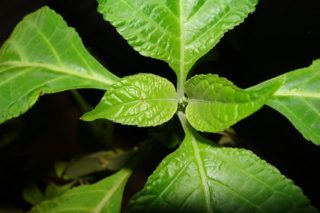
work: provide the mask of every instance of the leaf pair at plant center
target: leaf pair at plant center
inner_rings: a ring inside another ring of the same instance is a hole
[[[160,89],[150,89],[158,94],[153,99],[162,103],[160,108],[156,103],[150,104],[146,102],[136,105],[151,113],[141,117],[137,109],[127,110],[127,117],[116,120],[110,116],[106,118],[119,122],[141,126],[155,126],[167,121],[172,117],[176,110],[178,101],[183,101],[183,94],[187,93],[189,105],[186,110],[187,116],[191,124],[200,131],[218,132],[226,128],[257,110],[265,103],[284,114],[305,137],[316,144],[320,144],[320,135],[318,129],[320,128],[319,93],[317,85],[320,80],[319,75],[319,62],[315,62],[311,67],[286,74],[248,90],[240,90],[224,80],[209,75],[206,80],[204,76],[191,78],[186,84],[185,80],[189,67],[218,41],[224,32],[240,23],[254,8],[256,1],[242,0],[212,0],[195,2],[186,0],[176,1],[137,1],[127,0],[115,1],[111,0],[106,1],[100,0],[99,11],[104,14],[105,18],[115,25],[120,33],[129,40],[130,44],[142,54],[163,60],[169,63],[178,75],[177,96],[170,82],[166,82],[163,86],[164,94],[159,94]],[[0,123],[24,112],[31,107],[41,94],[53,93],[76,88],[86,88],[107,89],[119,79],[100,65],[85,49],[74,29],[68,27],[59,15],[46,6],[38,11],[28,16],[17,26],[9,39],[2,47],[0,51]],[[269,96],[277,86],[278,82],[283,82],[282,86],[267,100]],[[197,82],[202,86],[211,85],[205,88],[196,87]],[[217,92],[220,83],[225,88]],[[123,10],[109,10],[121,6]],[[137,12],[140,16],[130,16]],[[162,52],[162,48],[171,50]],[[154,114],[158,114],[158,118],[153,118]],[[212,91],[205,94],[201,91]],[[155,78],[150,79],[150,85]],[[154,27],[153,31],[148,27]],[[149,85],[145,88],[153,88]],[[167,81],[162,78],[161,82]],[[197,24],[201,20],[201,24]]]
[[[185,85],[187,97],[187,101],[186,114],[188,120],[194,128],[201,131],[212,132],[222,131],[244,118],[253,113],[266,104],[284,114],[303,135],[309,140],[316,144],[320,144],[320,136],[318,130],[320,126],[319,94],[318,87],[320,80],[320,62],[318,59],[309,67],[296,70],[282,75],[245,90],[238,88],[229,81],[216,75],[199,75],[194,77],[187,81]],[[126,124],[142,126],[155,126],[163,123],[169,120],[176,112],[179,101],[174,88],[170,82],[163,78],[150,74],[138,74],[138,75],[126,77],[112,86],[96,109],[92,112],[85,114],[83,120],[91,120],[99,118],[106,118],[118,122]]]
[[[187,118],[193,127],[200,131],[215,132],[221,131],[229,127],[241,119],[251,114],[260,108],[277,89],[280,85],[279,81],[273,81],[262,88],[253,90],[243,90],[236,87],[229,81],[216,75],[198,75],[186,82],[186,92],[188,96],[186,100],[187,104],[186,111]],[[177,95],[173,86],[170,82],[163,78],[150,74],[139,74],[132,76],[126,77],[115,84],[108,90],[98,106],[91,112],[84,115],[82,119],[89,121],[101,118],[109,119],[120,123],[141,126],[155,126],[170,120],[177,110],[178,102]]]
[[[238,88],[229,81],[214,75],[198,75],[186,81],[188,72],[193,64],[216,44],[226,31],[243,21],[248,14],[253,11],[257,0],[181,0],[177,1],[163,0],[99,0],[99,10],[117,29],[140,54],[167,61],[178,77],[177,92],[172,84],[164,78],[150,74],[140,74],[119,79],[101,66],[85,49],[75,31],[67,26],[60,16],[46,7],[25,18],[0,50],[0,94],[1,122],[22,113],[34,103],[40,94],[57,92],[75,88],[92,88],[108,90],[101,102],[93,111],[84,115],[82,119],[89,120],[104,118],[125,124],[144,126],[155,126],[168,121],[176,112],[180,102],[186,101],[186,118],[196,130],[214,132],[221,131],[259,109],[266,103],[286,115],[307,138],[320,143],[319,128],[319,78],[320,63],[316,62],[309,68],[292,72],[245,90]],[[140,212],[142,205],[144,211],[165,209],[169,211],[224,212],[278,211],[283,212],[299,209],[314,211],[299,189],[281,175],[274,169],[248,151],[218,147],[197,135],[188,127],[185,140],[179,148],[163,162],[149,180],[144,190],[133,199],[130,210]],[[41,212],[60,211],[89,212],[120,211],[120,202],[122,190],[131,171],[124,170],[94,185],[73,189],[55,200],[46,202],[32,210]]]

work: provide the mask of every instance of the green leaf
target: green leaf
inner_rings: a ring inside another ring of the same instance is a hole
[[[73,28],[69,28],[60,16],[46,6],[27,16],[17,25],[9,39],[5,42],[0,51],[0,123],[13,117],[15,117],[29,109],[36,101],[40,95],[47,93],[52,93],[75,88],[89,88],[106,89],[118,79],[101,65],[87,52],[82,43],[80,38]]]
[[[104,19],[112,23],[123,37],[128,40],[129,44],[143,55],[148,56],[166,61],[173,69],[181,81],[184,81],[188,72],[194,63],[217,44],[225,32],[240,24],[249,13],[253,12],[258,0],[174,0],[147,0],[98,0],[99,4],[99,12],[104,15]]]
[[[314,208],[310,206],[309,200],[305,197],[300,189],[294,185],[292,181],[284,177],[278,170],[259,158],[251,152],[243,149],[225,148],[213,145],[213,143],[202,138],[194,133],[187,133],[186,137],[179,149],[165,158],[156,170],[149,178],[143,190],[134,196],[129,204],[129,212],[183,212],[220,213],[277,212],[281,213],[290,212],[318,212]]]
[[[45,200],[45,197],[39,187],[35,184],[31,184],[26,186],[23,188],[22,196],[23,194],[23,199],[29,203],[30,204],[35,205]]]
[[[125,77],[115,84],[107,91],[99,104],[94,110],[83,115],[82,119],[88,121],[103,118],[111,120],[122,124],[135,125],[143,127],[148,126],[155,126],[163,123],[171,119],[177,109],[177,97],[174,86],[167,80],[161,77],[151,74],[139,74],[131,76]]]
[[[68,183],[62,185],[58,185],[53,182],[51,182],[46,186],[45,193],[45,199],[51,199],[53,198],[61,195],[70,189],[75,185],[77,181],[75,180]]]
[[[116,173],[92,185],[84,185],[71,189],[60,196],[43,202],[31,209],[30,213],[57,213],[61,212],[70,213],[119,213],[121,209],[121,201],[124,188],[128,179],[132,173],[134,168],[143,161],[149,158],[149,154],[155,151],[156,147],[153,141],[146,141],[139,149],[137,154],[127,163],[125,167]]]
[[[303,135],[306,139],[312,141],[315,145],[320,145],[320,74],[320,60],[317,60],[309,67],[290,72],[269,81],[265,83],[272,81],[276,81],[282,78],[283,84],[281,87],[266,104],[277,110],[289,119],[292,123]]]
[[[85,186],[87,185],[80,186],[68,191],[62,195],[53,199],[45,201],[34,207],[29,213],[55,213],[59,212],[74,213],[93,213],[91,212],[100,213],[106,212],[119,213],[120,211],[122,195],[126,182],[132,172],[130,169],[124,169],[107,178],[106,178],[99,182],[91,185]]]
[[[269,83],[258,89],[251,89],[245,90],[238,88],[231,82],[224,78],[222,78],[212,74],[200,75],[194,77],[187,81],[185,86],[189,104],[186,109],[186,115],[188,120],[193,127],[199,131],[214,132],[222,131],[261,108],[274,92],[279,88],[281,81],[274,81]]]
[[[102,151],[95,152],[70,162],[65,169],[62,177],[66,180],[75,179],[80,178],[92,174],[96,172],[107,171],[117,171],[122,168],[125,164],[137,151],[137,146],[132,149],[127,151],[119,149],[114,150]]]

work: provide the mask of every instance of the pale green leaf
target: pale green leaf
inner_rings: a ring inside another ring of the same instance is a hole
[[[317,60],[309,67],[290,72],[271,80],[266,83],[280,79],[284,82],[281,87],[266,104],[277,110],[289,119],[292,123],[303,135],[306,139],[312,141],[315,145],[320,145],[320,74],[320,60]]]
[[[281,82],[277,81],[272,82],[258,89],[251,89],[245,90],[238,88],[231,82],[224,78],[211,74],[206,75],[199,75],[194,77],[187,81],[185,86],[188,99],[188,104],[186,110],[186,115],[188,120],[194,128],[200,131],[213,132],[217,132],[222,131],[261,108],[270,97],[279,87]]]
[[[75,88],[89,88],[106,89],[118,79],[95,60],[86,50],[82,43],[80,38],[73,28],[68,27],[60,15],[51,10],[47,7],[43,7],[37,11],[27,16],[17,25],[9,39],[5,42],[0,51],[0,123],[11,118],[23,113],[33,105],[40,95],[47,93],[52,93]]]
[[[34,207],[29,213],[58,213],[62,212],[67,213],[120,213],[122,195],[126,182],[132,172],[130,169],[123,169],[108,178],[106,178],[99,182],[91,185],[85,186],[87,185],[80,186],[68,191],[62,195],[53,199],[45,201]]]
[[[178,102],[177,101],[177,95],[174,86],[167,80],[161,77],[151,74],[139,74],[131,76],[125,77],[115,84],[111,86],[109,90],[105,94],[101,101],[94,110],[83,115],[82,119],[88,121],[102,118],[111,120],[122,124],[142,126],[155,126],[163,123],[171,119],[177,109]]]
[[[129,212],[155,212],[178,213],[176,212],[191,213],[197,212],[206,213],[239,213],[264,212],[283,213],[302,212],[306,213],[311,212],[318,212],[310,204],[308,199],[304,196],[300,188],[294,185],[292,181],[281,175],[278,170],[259,158],[251,152],[243,149],[229,148],[225,148],[213,145],[213,143],[201,138],[199,135],[187,133],[185,140],[178,149],[163,160],[161,164],[149,178],[142,191],[135,195],[130,202],[129,207]]]
[[[121,35],[126,39],[132,47],[143,55],[148,56],[166,61],[174,70],[181,81],[184,81],[188,72],[194,63],[217,44],[225,32],[242,22],[246,16],[254,10],[258,0],[159,0],[98,0],[99,4],[99,11],[103,14],[105,19],[113,24]]]

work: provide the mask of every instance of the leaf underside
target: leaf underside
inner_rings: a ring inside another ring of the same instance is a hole
[[[310,204],[307,198],[303,195],[301,190],[290,180],[281,175],[279,171],[259,158],[251,152],[243,149],[227,148],[218,147],[198,136],[187,134],[186,138],[178,150],[164,159],[160,165],[149,178],[143,190],[134,196],[129,205],[129,212],[184,212],[201,212],[211,213],[215,212],[220,213],[277,212],[281,213],[290,212],[317,212]]]
[[[113,175],[108,177],[101,181],[91,185],[87,186],[80,186],[68,191],[62,195],[51,200],[45,201],[34,207],[29,213],[56,213],[60,212],[71,213],[119,213],[121,208],[122,194],[127,180],[131,174],[130,170],[123,169]]]
[[[267,105],[278,111],[288,118],[293,125],[301,132],[306,139],[312,141],[315,145],[320,145],[320,74],[320,60],[317,60],[309,67],[296,70],[285,74],[265,82],[257,86],[264,86],[264,84],[279,80],[283,82],[281,87],[273,95],[267,102]]]
[[[177,109],[178,102],[177,99],[177,95],[174,86],[167,80],[161,77],[151,74],[139,74],[131,76],[125,77],[111,87],[105,94],[101,101],[94,110],[83,115],[82,119],[88,121],[104,118],[120,123],[130,125],[136,125],[142,127],[159,125],[171,119]]]
[[[189,70],[195,62],[217,44],[225,32],[226,32],[242,22],[248,14],[254,11],[257,0],[176,0],[172,1],[156,0],[98,0],[99,4],[99,12],[103,14],[105,19],[115,26],[120,34],[127,40],[132,47],[143,55],[166,61],[176,73],[180,79],[185,79]]]
[[[274,81],[261,88],[253,90],[254,89],[243,90],[237,87],[231,82],[224,78],[211,74],[206,75],[199,75],[194,77],[187,81],[185,86],[189,101],[186,111],[186,115],[188,120],[193,127],[199,131],[214,132],[222,131],[261,108],[272,94],[277,90],[280,85],[281,81]]]
[[[118,78],[109,72],[92,57],[86,50],[82,43],[80,38],[73,28],[68,27],[61,17],[48,7],[44,7],[25,17],[16,27],[10,37],[4,44],[0,50],[0,121],[1,123],[26,111],[34,104],[40,95],[78,88],[88,88],[107,89],[111,84],[115,82]]]

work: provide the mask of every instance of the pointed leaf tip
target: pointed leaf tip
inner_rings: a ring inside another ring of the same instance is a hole
[[[171,119],[177,109],[177,95],[174,86],[167,80],[161,77],[151,74],[138,74],[131,76],[125,77],[111,87],[105,94],[101,101],[94,110],[83,115],[81,119],[88,121],[99,119],[108,119],[120,123],[130,125],[136,125],[142,127],[159,125]]]
[[[284,83],[282,85],[267,103],[267,105],[275,109],[288,118],[288,119],[303,135],[306,139],[312,141],[316,145],[320,145],[320,107],[320,60],[316,60],[308,67],[289,72],[271,80],[261,84],[263,84],[281,79]]]

